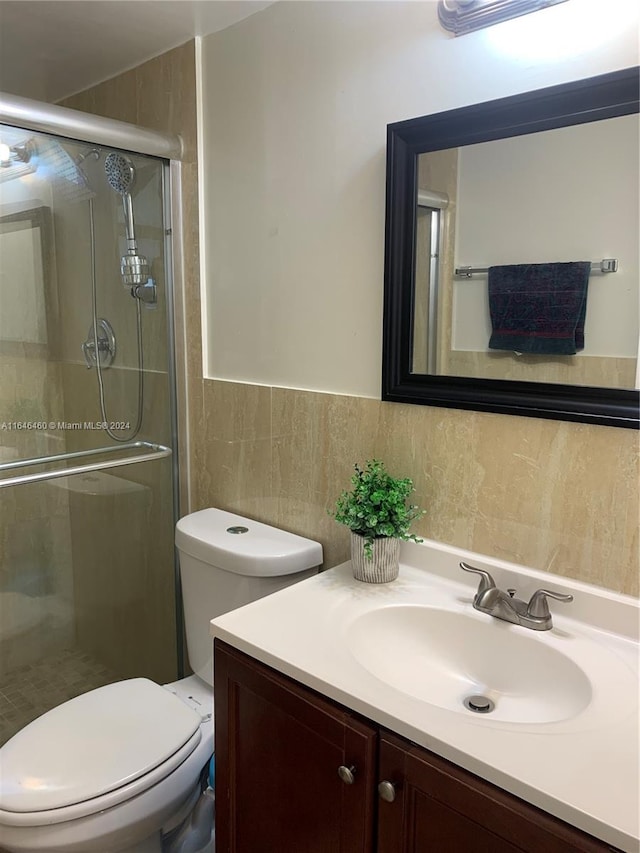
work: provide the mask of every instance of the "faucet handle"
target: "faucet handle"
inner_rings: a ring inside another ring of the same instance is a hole
[[[464,562],[460,562],[460,568],[464,571],[477,574],[481,577],[478,589],[477,594],[480,595],[489,590],[495,588],[495,583],[490,573],[485,570],[471,566]]]
[[[567,595],[544,589],[539,589],[532,595],[527,608],[526,615],[530,617],[545,618],[550,616],[550,612],[548,607],[547,598],[552,598],[559,601],[566,602],[573,602],[573,595]]]

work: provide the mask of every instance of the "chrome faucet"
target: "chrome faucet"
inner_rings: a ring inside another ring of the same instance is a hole
[[[481,612],[486,613],[496,618],[534,630],[548,630],[552,628],[552,618],[548,606],[547,599],[552,598],[559,601],[568,602],[573,601],[573,595],[566,595],[544,589],[540,589],[533,593],[528,603],[515,597],[515,589],[500,590],[496,585],[490,573],[462,562],[459,564],[462,570],[480,575],[480,581],[478,589],[473,601],[473,607]]]

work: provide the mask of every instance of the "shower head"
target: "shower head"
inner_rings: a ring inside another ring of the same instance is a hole
[[[155,303],[155,284],[150,284],[148,260],[143,256],[139,255],[135,236],[132,198],[130,192],[134,184],[136,174],[134,166],[126,156],[118,152],[111,152],[105,159],[105,173],[109,186],[122,197],[127,243],[127,254],[121,258],[121,274],[124,286],[131,289],[132,295],[150,302]]]
[[[136,256],[138,251],[134,228],[133,207],[130,191],[135,181],[135,170],[130,160],[122,154],[115,152],[110,152],[105,159],[105,172],[108,184],[113,190],[122,196],[125,225],[127,240],[127,252],[129,256]]]
[[[129,159],[122,154],[115,152],[111,152],[105,159],[105,171],[108,183],[113,190],[122,195],[130,193],[135,181],[135,170],[133,165]]]

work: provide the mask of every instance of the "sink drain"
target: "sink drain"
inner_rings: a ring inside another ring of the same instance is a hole
[[[494,710],[495,704],[492,700],[485,696],[476,694],[466,697],[463,701],[464,706],[469,710],[475,713],[489,713]]]

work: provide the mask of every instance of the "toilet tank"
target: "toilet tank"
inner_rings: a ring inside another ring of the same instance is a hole
[[[322,561],[322,545],[311,540],[219,509],[209,508],[184,516],[176,525],[176,546],[179,558],[188,659],[192,670],[207,683],[213,684],[212,640],[209,631],[210,620],[229,611],[279,590],[316,573]]]

